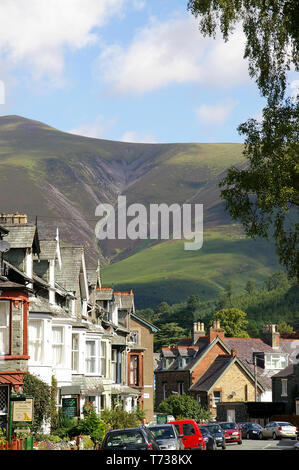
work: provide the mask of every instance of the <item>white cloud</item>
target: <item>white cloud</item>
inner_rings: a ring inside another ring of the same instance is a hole
[[[99,59],[100,74],[109,85],[114,93],[123,94],[143,94],[174,83],[194,82],[199,84],[226,87],[250,81],[246,62],[243,58],[244,44],[244,36],[240,29],[236,29],[234,34],[226,44],[221,37],[215,40],[211,38],[203,38],[198,29],[197,21],[191,16],[183,19],[175,17],[165,23],[152,19],[150,25],[137,32],[130,45],[125,49],[118,45],[110,45],[105,48]]]
[[[36,79],[46,75],[56,78],[62,75],[64,64],[64,55],[66,47],[72,50],[81,49],[95,42],[98,38],[93,28],[102,26],[111,16],[120,12],[123,5],[129,0],[15,0],[1,0],[0,7],[1,26],[0,31],[0,57],[4,58],[10,65],[16,66],[24,63],[30,67],[30,72]]]
[[[86,123],[80,125],[75,128],[68,130],[69,133],[87,137],[94,138],[106,138],[109,131],[114,124],[116,119],[112,119],[106,122],[104,120],[103,116],[99,115],[94,122]]]
[[[141,134],[134,131],[128,131],[123,134],[123,135],[120,140],[124,142],[137,143],[157,143],[157,141],[153,135],[143,133]]]
[[[200,106],[200,107],[196,109],[196,114],[199,121],[206,124],[221,125],[225,123],[229,117],[232,111],[237,104],[231,100],[227,100],[226,102],[223,102],[216,105],[208,105],[204,104]]]

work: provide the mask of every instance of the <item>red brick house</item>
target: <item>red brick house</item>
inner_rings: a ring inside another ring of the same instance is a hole
[[[265,391],[262,385],[258,379],[255,386],[255,377],[251,370],[238,357],[236,349],[228,346],[225,341],[224,330],[220,328],[220,323],[216,320],[206,336],[203,323],[195,323],[193,329],[193,337],[181,340],[179,344],[174,347],[164,348],[162,350],[160,365],[155,371],[156,383],[156,405],[172,394],[191,394],[203,406],[208,408],[215,417],[218,403],[224,401],[253,401],[256,389],[258,397]]]

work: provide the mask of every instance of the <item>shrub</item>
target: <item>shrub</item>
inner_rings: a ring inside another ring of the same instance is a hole
[[[40,431],[44,422],[49,420],[51,415],[51,387],[41,380],[35,376],[28,373],[24,374],[24,393],[30,395],[34,397],[34,419],[32,427],[32,433],[36,433]]]
[[[69,433],[73,437],[81,435],[85,435],[89,436],[95,445],[101,444],[104,437],[108,430],[108,428],[104,421],[98,417],[95,411],[94,407],[92,403],[86,403],[83,408],[84,419],[81,419],[78,424],[71,429]]]
[[[101,412],[101,418],[106,424],[111,429],[120,429],[125,428],[136,427],[140,425],[143,418],[145,414],[142,410],[138,409],[136,411],[128,412],[124,410],[121,407],[117,406],[113,409],[106,409]]]
[[[177,419],[182,417],[192,419],[199,421],[211,420],[211,416],[210,412],[205,408],[201,407],[199,403],[192,397],[188,395],[172,395],[169,397],[160,404],[157,411],[162,413],[166,413],[172,415]]]

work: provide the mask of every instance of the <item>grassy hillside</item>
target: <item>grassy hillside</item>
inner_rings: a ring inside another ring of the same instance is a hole
[[[234,283],[236,291],[244,289],[245,284],[249,278],[255,279],[257,285],[263,282],[267,275],[280,268],[273,248],[270,244],[263,240],[256,241],[245,238],[237,227],[233,227],[229,230],[225,227],[219,227],[217,231],[204,232],[204,241],[202,249],[195,251],[184,251],[183,241],[167,241],[155,246],[143,250],[117,263],[102,268],[102,280],[105,285],[113,285],[120,289],[134,289],[137,308],[153,307],[163,300],[171,304],[184,301],[187,296],[196,293],[200,295],[203,301],[217,297],[221,288],[225,288],[231,279]]]
[[[103,280],[105,284],[113,283],[120,288],[133,287],[136,294],[136,303],[139,308],[166,300],[171,303],[178,302],[195,292],[199,292],[204,298],[212,298],[231,277],[240,286],[245,278],[252,277],[258,281],[277,268],[276,255],[266,242],[245,240],[224,209],[224,205],[220,198],[218,183],[230,165],[244,165],[241,144],[179,144],[136,144],[88,138],[65,133],[39,122],[17,116],[0,116],[0,212],[18,211],[27,213],[32,221],[37,216],[41,236],[52,236],[59,226],[61,240],[85,246],[88,264],[95,265],[99,255],[104,262],[114,262],[103,268]],[[148,208],[151,203],[201,203],[204,207],[204,246],[202,250],[185,252],[181,241],[170,241],[152,245],[151,240],[133,241],[104,241],[98,246],[94,231],[97,220],[95,210],[99,203],[107,202],[115,205],[119,194],[127,195],[127,204],[142,203]]]

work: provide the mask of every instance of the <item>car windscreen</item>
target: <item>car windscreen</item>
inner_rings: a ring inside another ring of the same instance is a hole
[[[161,427],[162,426],[152,427],[150,425],[149,429],[153,434],[156,440],[157,439],[165,439],[174,438],[176,437],[174,432],[173,428],[169,426]]]
[[[140,431],[136,430],[131,430],[133,431],[127,430],[129,431],[120,431],[111,433],[107,436],[106,445],[108,447],[119,447],[145,444],[145,441],[143,436]]]
[[[221,427],[218,425],[210,425],[206,426],[206,427],[210,433],[217,433],[221,432]]]
[[[251,423],[253,424],[249,424],[248,427],[250,429],[262,429],[262,426],[257,423]]]
[[[229,422],[231,423],[221,423],[220,426],[224,429],[236,429],[237,427],[235,423]]]
[[[280,426],[294,426],[290,423],[286,422],[277,422],[277,425]]]

